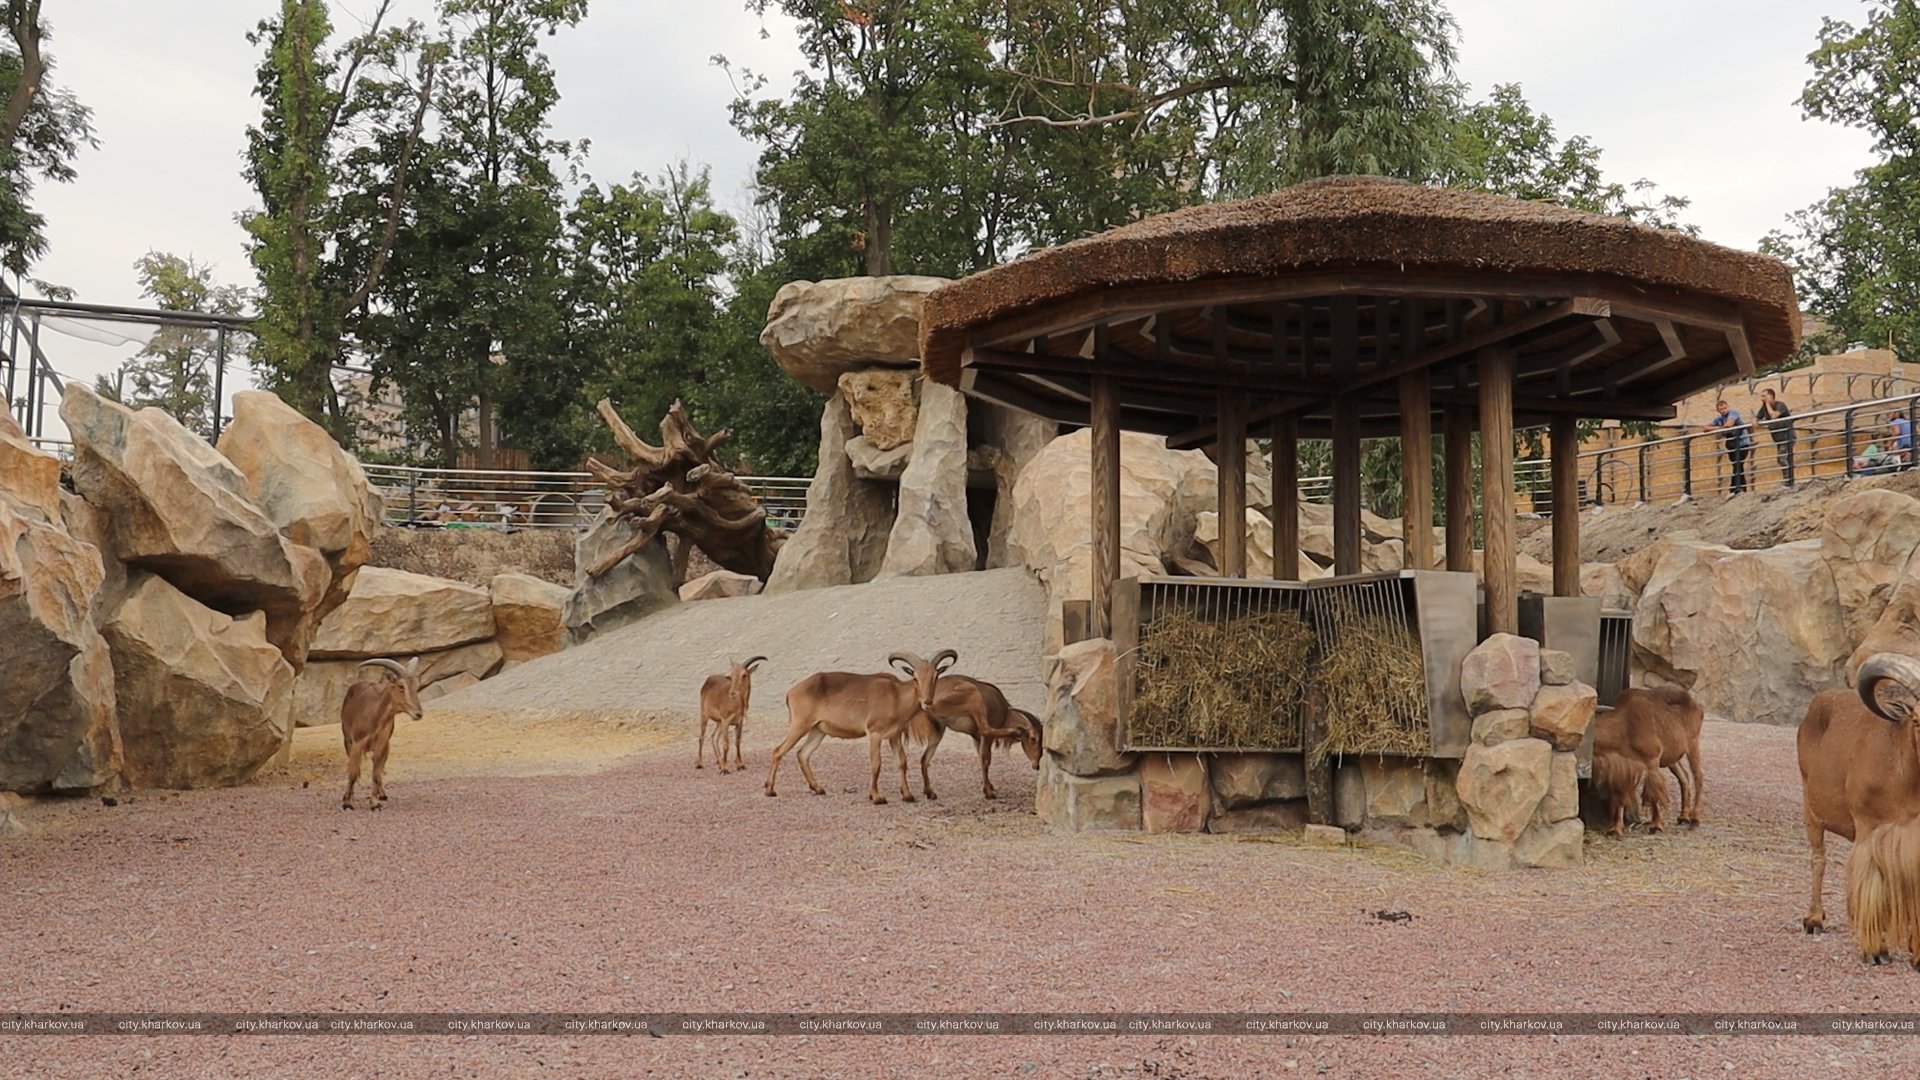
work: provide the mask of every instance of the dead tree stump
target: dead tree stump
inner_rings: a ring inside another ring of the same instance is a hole
[[[730,428],[703,437],[688,420],[681,402],[676,400],[660,424],[662,446],[645,444],[624,422],[607,399],[600,400],[597,410],[632,463],[622,471],[589,456],[587,466],[607,487],[606,504],[611,515],[631,521],[638,530],[628,543],[587,570],[589,578],[598,578],[665,532],[680,537],[682,548],[694,544],[720,567],[766,580],[771,574],[782,537],[766,525],[766,513],[758,498],[732,474],[712,459],[713,451],[733,437]]]

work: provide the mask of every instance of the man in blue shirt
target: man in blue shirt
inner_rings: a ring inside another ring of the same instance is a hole
[[[1911,468],[1913,464],[1911,425],[1905,416],[1895,415],[1890,422],[1892,436],[1891,448],[1897,469],[1903,470]]]
[[[1753,444],[1751,433],[1739,411],[1731,409],[1725,399],[1716,401],[1716,418],[1709,422],[1709,426],[1727,429],[1723,437],[1731,465],[1730,494],[1740,494],[1747,490],[1745,470],[1747,458],[1751,455]]]

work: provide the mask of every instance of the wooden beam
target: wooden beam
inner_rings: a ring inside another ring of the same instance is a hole
[[[1755,362],[1743,324],[1740,328],[1725,330],[1730,350],[1742,374],[1751,375],[1755,370]]]
[[[1546,414],[1571,413],[1587,418],[1660,421],[1674,418],[1677,411],[1674,406],[1645,404],[1628,401],[1607,400],[1598,396],[1562,398],[1516,395],[1512,399],[1514,413]],[[1443,389],[1432,391],[1432,400],[1442,404],[1477,404],[1479,397],[1476,390]],[[1575,393],[1596,393],[1592,387]]]
[[[1330,301],[1330,317],[1329,338],[1332,361],[1333,380],[1343,388],[1351,387],[1359,371],[1358,356],[1358,305],[1356,296],[1334,296]]]
[[[1432,502],[1431,409],[1429,371],[1422,369],[1404,376],[1400,382],[1401,404],[1400,430],[1402,469],[1404,560],[1408,569],[1430,569],[1433,565]]]
[[[1280,580],[1300,581],[1300,553],[1298,487],[1298,427],[1296,418],[1289,416],[1278,420],[1272,439],[1272,498],[1270,510],[1275,558],[1274,577]]]
[[[1275,390],[1278,373],[1271,370],[1247,370],[1164,366],[1144,361],[1118,360],[1113,350],[1104,348],[1092,359],[1073,356],[1045,355],[990,348],[969,348],[962,357],[963,368],[1010,371],[1033,374],[1105,375],[1132,382],[1211,389],[1226,386],[1255,391]],[[1331,383],[1323,383],[1287,375],[1285,388],[1293,391],[1331,396],[1339,387]]]
[[[1613,396],[1621,385],[1642,378],[1686,357],[1687,353],[1672,322],[1662,321],[1655,324],[1660,333],[1661,343],[1646,350],[1621,364],[1612,365],[1598,376],[1608,396]]]
[[[1360,390],[1397,379],[1406,373],[1493,348],[1512,339],[1572,318],[1605,318],[1610,312],[1607,302],[1589,298],[1575,298],[1459,336],[1444,344],[1424,349],[1383,368],[1371,371],[1349,384],[1349,389]]]
[[[1118,388],[1110,377],[1100,376],[1094,379],[1091,415],[1091,486],[1090,497],[1092,534],[1091,631],[1095,637],[1112,639],[1112,591],[1120,573],[1120,437]]]
[[[1250,405],[1246,417],[1246,425],[1251,428],[1326,402],[1325,397],[1283,397],[1276,400]],[[1211,445],[1217,440],[1218,422],[1208,422],[1168,435],[1167,442],[1169,449],[1192,449]]]
[[[1580,506],[1578,495],[1578,455],[1579,451],[1578,418],[1570,414],[1556,414],[1551,421],[1550,446],[1552,482],[1552,567],[1554,596],[1576,597],[1581,595]]]
[[[1513,356],[1508,350],[1496,348],[1480,354],[1479,410],[1481,437],[1483,572],[1489,633],[1519,633],[1513,478],[1512,377]]]
[[[1333,486],[1334,574],[1343,576],[1361,573],[1361,542],[1360,433],[1358,399],[1349,394],[1334,398],[1332,452]]]
[[[1473,433],[1474,423],[1472,407],[1464,404],[1452,404],[1443,412],[1445,481],[1445,570],[1472,572],[1473,522]]]
[[[1549,354],[1536,356],[1516,364],[1515,379],[1521,381],[1551,373],[1564,376],[1570,373],[1571,368],[1618,345],[1622,338],[1610,317],[1593,320],[1591,336]]]
[[[1244,392],[1224,390],[1219,393],[1218,412],[1220,431],[1217,443],[1216,460],[1218,471],[1218,508],[1221,551],[1220,574],[1230,578],[1247,577],[1246,556],[1246,450],[1245,419],[1247,403]]]

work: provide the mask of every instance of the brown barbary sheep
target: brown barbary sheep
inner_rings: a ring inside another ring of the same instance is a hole
[[[946,675],[938,679],[932,706],[914,717],[909,734],[911,740],[925,745],[920,762],[924,794],[930,801],[938,798],[931,786],[929,764],[945,732],[954,731],[973,737],[980,760],[984,799],[997,798],[989,775],[994,748],[1018,742],[1034,768],[1038,770],[1042,753],[1042,729],[1040,721],[1030,713],[1011,707],[1003,692],[993,684],[966,676]],[[1011,730],[1019,733],[1011,737],[981,734],[992,730]]]
[[[707,726],[711,721],[715,730],[716,764],[721,775],[729,773],[727,762],[728,732],[732,734],[734,771],[744,770],[744,761],[739,747],[751,694],[751,678],[754,668],[767,660],[766,656],[755,656],[744,662],[732,662],[729,674],[709,676],[703,683],[699,695],[699,745],[696,755],[696,769],[702,768],[707,741]]]
[[[363,757],[370,756],[372,761],[372,793],[369,799],[369,810],[379,810],[388,797],[384,785],[384,769],[397,716],[403,713],[418,721],[424,713],[418,695],[421,658],[414,657],[405,665],[390,659],[373,659],[362,662],[361,667],[379,667],[394,673],[395,680],[357,682],[348,689],[341,709],[341,731],[347,757],[347,786],[341,802],[342,809],[352,810],[353,792],[358,780]]]
[[[1878,691],[1888,682],[1920,696],[1920,661],[1898,654],[1884,653],[1871,656],[1858,670],[1857,691],[1831,690],[1815,695],[1799,728],[1797,745],[1803,792],[1803,811],[1811,857],[1811,898],[1803,925],[1808,934],[1824,930],[1825,833],[1833,833],[1857,844],[1848,862],[1848,917],[1863,959],[1876,963],[1885,959],[1888,943],[1920,946],[1920,865],[1913,861],[1920,853],[1914,820],[1920,813],[1920,734],[1910,701],[1882,703]]]

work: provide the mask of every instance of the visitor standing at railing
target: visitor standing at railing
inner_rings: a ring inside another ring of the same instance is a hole
[[[1902,470],[1911,468],[1913,464],[1911,425],[1905,416],[1897,414],[1889,421],[1892,435],[1891,448],[1896,468]]]
[[[1716,401],[1716,418],[1708,423],[1710,427],[1726,428],[1723,438],[1731,466],[1730,494],[1740,494],[1747,490],[1745,470],[1747,458],[1751,455],[1753,444],[1751,433],[1740,412],[1731,408],[1725,399]]]
[[[1762,400],[1756,416],[1765,423],[1774,444],[1776,459],[1782,470],[1785,487],[1795,487],[1794,452],[1795,435],[1790,408],[1779,399],[1775,391],[1769,388],[1761,391]]]

